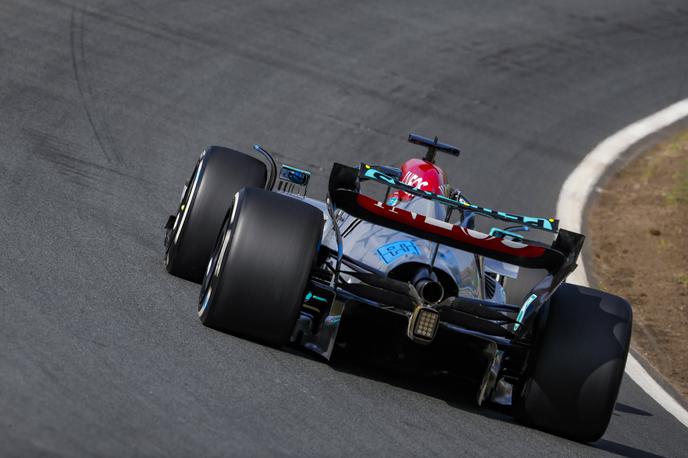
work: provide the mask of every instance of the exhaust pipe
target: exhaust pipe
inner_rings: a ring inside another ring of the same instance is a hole
[[[444,297],[444,288],[438,280],[436,274],[426,267],[421,267],[413,278],[412,283],[422,299],[429,304],[435,304],[440,302]]]

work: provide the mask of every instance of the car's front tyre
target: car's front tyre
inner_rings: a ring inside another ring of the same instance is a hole
[[[203,278],[205,268],[224,218],[231,206],[234,193],[245,187],[264,187],[267,179],[267,169],[264,163],[243,153],[228,148],[212,146],[204,151],[196,165],[191,178],[185,187],[177,214],[170,222],[166,238],[165,264],[168,272],[176,276],[199,283]]]

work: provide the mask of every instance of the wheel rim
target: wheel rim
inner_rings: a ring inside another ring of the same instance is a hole
[[[218,280],[219,275],[231,237],[232,229],[232,225],[235,218],[239,192],[234,195],[232,210],[228,219],[227,217],[220,231],[207,266],[202,283],[198,306],[198,316],[203,320],[210,304],[213,288]]]
[[[176,244],[181,234],[189,212],[190,207],[198,187],[203,166],[202,159],[197,165],[197,167],[192,176],[191,184],[184,190],[178,213],[173,226],[173,231],[175,231],[174,242]]]
[[[203,299],[199,304],[199,308],[198,313],[199,318],[202,318],[206,311],[212,294],[212,287],[209,287],[207,290],[205,295]]]

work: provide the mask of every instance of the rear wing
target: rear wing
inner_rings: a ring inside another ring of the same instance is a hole
[[[460,210],[467,211],[472,211],[495,219],[527,226],[538,229],[551,232],[558,232],[559,221],[553,218],[546,218],[523,216],[506,212],[478,206],[470,203],[462,198],[457,200],[437,194],[419,189],[402,182],[396,178],[388,175],[368,164],[361,164],[358,173],[358,177],[360,181],[369,180],[375,181],[394,188],[399,189],[407,193],[428,199],[437,201],[449,207]]]
[[[558,231],[558,221],[553,218],[536,218],[511,214],[482,207],[429,192],[417,189],[383,173],[371,166],[364,164],[358,169],[335,163],[330,174],[329,194],[335,206],[342,209],[353,216],[372,223],[455,248],[526,268],[539,268],[546,269],[556,277],[568,275],[576,266],[575,262],[582,247],[584,235],[559,229],[557,237],[551,246],[533,241],[514,241],[490,235],[385,204],[360,193],[360,181],[365,180],[372,180],[417,196],[436,201],[451,207],[466,211],[472,211],[501,220],[525,225],[552,232]]]

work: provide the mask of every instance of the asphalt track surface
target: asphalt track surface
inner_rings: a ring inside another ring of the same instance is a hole
[[[678,456],[688,454],[688,432],[626,377],[607,435],[590,447],[517,425],[502,412],[474,407],[471,394],[352,364],[332,366],[293,352],[271,349],[202,327],[195,314],[198,286],[167,275],[162,264],[163,221],[176,205],[181,187],[203,146],[218,143],[246,150],[256,141],[279,152],[278,160],[311,169],[316,174],[310,195],[321,198],[332,161],[397,163],[419,150],[403,141],[409,131],[438,136],[465,149],[459,161],[441,160],[456,185],[482,205],[538,214],[552,213],[562,181],[598,141],[626,125],[688,95],[688,5],[682,1],[526,1],[413,2],[120,1],[1,0],[0,5],[0,453],[4,455],[295,455],[299,456],[512,455],[601,455]]]

